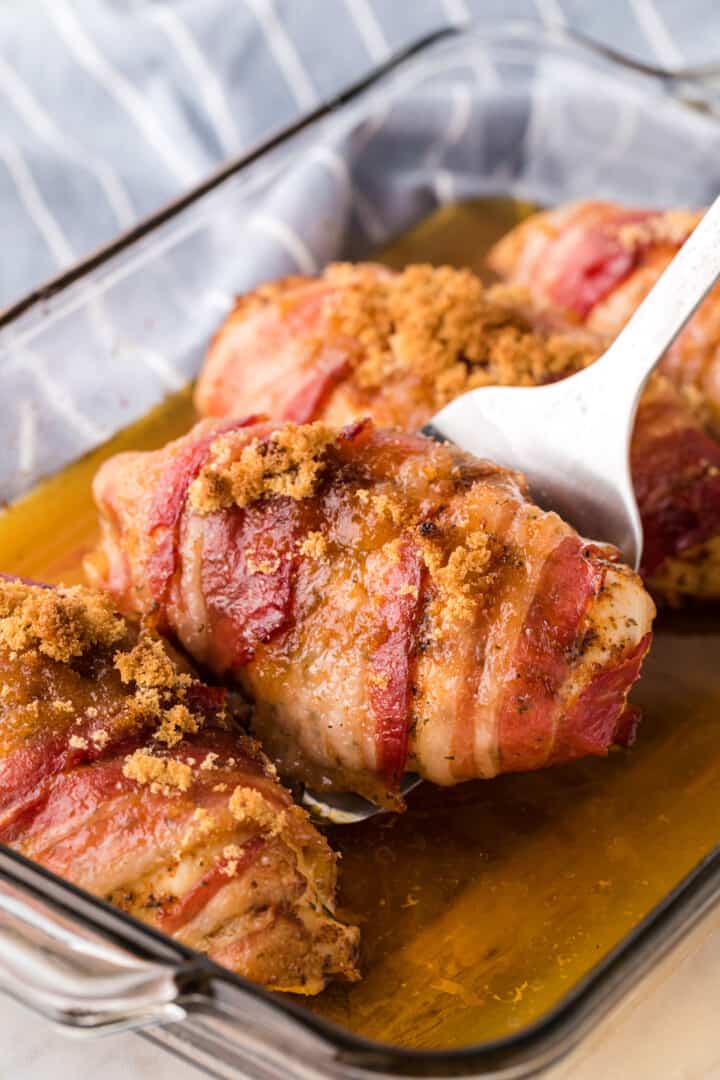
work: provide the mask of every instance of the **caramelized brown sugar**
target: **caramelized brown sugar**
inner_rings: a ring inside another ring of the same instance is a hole
[[[364,981],[327,991],[308,1007],[361,1035],[420,1048],[454,1047],[509,1034],[539,1018],[637,924],[720,839],[720,613],[666,612],[658,622],[655,644],[633,699],[645,710],[636,748],[612,753],[609,759],[464,785],[450,791],[421,787],[411,798],[408,813],[331,831],[330,844],[341,852],[342,903],[362,920]],[[188,429],[194,418],[188,394],[181,394],[106,446],[48,482],[0,518],[0,569],[44,580],[81,582],[81,557],[95,545],[95,515],[89,485],[100,462],[121,449],[157,447]],[[480,267],[487,246],[529,209],[494,200],[439,212],[380,256],[395,267],[417,259]]]

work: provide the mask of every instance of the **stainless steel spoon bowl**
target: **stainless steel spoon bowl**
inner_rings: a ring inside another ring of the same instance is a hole
[[[384,809],[353,793],[335,793],[322,798],[316,795],[310,789],[305,789],[301,799],[302,804],[309,812],[314,821],[319,824],[330,825],[341,825],[357,823],[377,814],[385,812]],[[421,777],[408,773],[402,779],[400,786],[400,794],[405,797],[422,782]]]
[[[593,365],[560,382],[537,388],[485,387],[465,393],[443,408],[422,431],[436,439],[450,441],[477,456],[525,473],[534,499],[544,508],[556,511],[586,537],[614,543],[628,564],[638,569],[643,547],[642,527],[630,472],[630,445],[638,401],[648,377],[720,275],[720,200],[719,196],[608,350]],[[380,812],[379,808],[355,795],[336,795],[326,802],[306,792],[304,801],[318,818],[340,824],[358,822]],[[420,781],[412,777],[402,788],[405,793]]]

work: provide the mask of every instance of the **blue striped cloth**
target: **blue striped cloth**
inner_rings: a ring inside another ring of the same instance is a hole
[[[519,16],[566,23],[641,58],[670,66],[720,59],[720,7],[715,0],[641,0],[603,5],[589,0],[278,0],[33,0],[0,4],[0,232],[4,249],[0,265],[0,309],[207,175],[218,164],[314,106],[412,40],[442,25]]]

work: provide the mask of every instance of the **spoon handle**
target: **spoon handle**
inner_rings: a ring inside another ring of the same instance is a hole
[[[606,377],[612,372],[613,383],[617,379],[630,393],[638,394],[665,351],[672,343],[720,275],[720,195],[715,201],[605,354],[592,369]]]

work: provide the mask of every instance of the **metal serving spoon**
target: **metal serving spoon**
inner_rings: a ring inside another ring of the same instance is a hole
[[[452,442],[469,452],[526,474],[533,497],[542,507],[556,511],[583,535],[615,544],[628,564],[638,569],[643,545],[643,532],[630,474],[630,444],[638,401],[648,377],[720,275],[720,200],[719,196],[608,350],[589,367],[560,382],[533,388],[485,387],[470,391],[446,405],[422,431],[435,439]],[[355,795],[335,795],[323,801],[306,791],[303,801],[318,818],[341,825],[361,821],[379,812],[379,808]],[[402,790],[404,795],[420,782],[417,777],[406,777]]]

